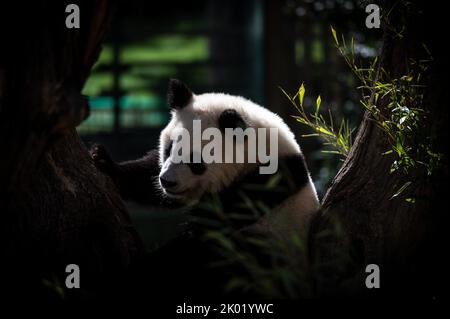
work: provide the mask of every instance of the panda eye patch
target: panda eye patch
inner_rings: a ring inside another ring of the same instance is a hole
[[[223,111],[219,117],[218,121],[219,127],[223,132],[227,128],[233,128],[231,129],[240,128],[245,129],[247,126],[244,120],[238,112],[237,112],[233,109],[228,109]]]
[[[187,164],[191,171],[194,175],[201,175],[206,171],[206,167],[204,163],[203,162],[201,163],[189,163]]]
[[[166,148],[164,152],[164,159],[167,159],[170,155],[172,149],[173,143],[172,139]]]
[[[190,157],[190,163],[187,163],[187,164],[191,171],[194,175],[202,175],[206,170],[206,166],[202,159],[200,163],[194,163],[193,160],[193,152],[191,152]]]

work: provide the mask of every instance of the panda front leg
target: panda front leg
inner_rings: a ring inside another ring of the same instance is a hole
[[[113,161],[106,149],[103,145],[98,144],[94,144],[89,151],[90,155],[93,160],[95,165],[99,170],[108,175],[115,181],[117,174],[119,170],[118,164]]]
[[[159,154],[157,150],[153,150],[149,152],[141,158],[134,160],[117,163],[113,160],[104,146],[96,144],[90,150],[90,154],[96,167],[102,172],[110,176],[118,188],[123,199],[133,201],[140,204],[158,206],[162,205],[164,206],[169,205],[165,200],[159,187],[158,181],[159,171]]]

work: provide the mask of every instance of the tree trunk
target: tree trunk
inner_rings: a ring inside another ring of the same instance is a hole
[[[394,157],[382,154],[390,149],[388,137],[376,124],[367,111],[361,124],[351,152],[334,180],[323,201],[322,210],[312,229],[312,242],[313,254],[319,265],[328,264],[319,271],[319,289],[326,294],[362,294],[406,292],[410,294],[419,292],[429,296],[438,294],[443,284],[434,268],[439,262],[443,249],[443,211],[440,205],[444,203],[446,179],[449,173],[446,164],[429,178],[422,169],[415,169],[406,176],[399,173],[389,173]],[[444,106],[448,101],[448,90],[443,90],[444,68],[446,61],[432,36],[442,30],[432,8],[421,3],[408,9],[408,4],[399,2],[394,5],[387,0],[382,14],[393,8],[389,16],[390,28],[385,28],[385,40],[379,67],[389,72],[392,77],[398,78],[406,74],[409,62],[423,58],[423,44],[427,45],[434,57],[425,76],[426,92],[422,108],[429,112],[429,123],[424,123],[424,130],[430,127],[429,135],[436,135],[436,149],[447,156],[447,132],[448,110]],[[380,266],[381,289],[368,290],[365,285],[365,266],[372,263]],[[390,198],[408,179],[413,181],[407,192],[417,198],[414,204],[406,202],[404,196]],[[388,112],[385,101],[380,99],[378,105],[382,112]],[[392,30],[403,30],[403,37],[398,38]]]
[[[18,5],[1,5],[0,28],[2,43],[0,58],[0,142],[2,152],[0,167],[0,210],[2,214],[3,256],[3,267],[13,274],[6,279],[21,294],[29,289],[31,277],[39,280],[31,287],[40,289],[43,280],[50,280],[53,288],[65,277],[65,266],[75,263],[80,267],[81,287],[94,289],[107,280],[109,275],[125,268],[142,250],[141,242],[130,222],[128,214],[112,181],[97,171],[86,149],[74,129],[88,115],[89,109],[87,102],[81,94],[81,90],[93,64],[97,60],[101,47],[101,42],[111,15],[111,5],[106,0],[88,1],[76,1],[80,9],[81,29],[68,29],[65,25],[66,14],[65,9],[70,2],[34,1],[24,8]]]

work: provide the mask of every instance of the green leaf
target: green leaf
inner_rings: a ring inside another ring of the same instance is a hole
[[[355,48],[354,39],[352,36],[351,41],[351,49],[350,47],[351,51],[351,56],[353,59],[354,60],[355,52]],[[352,62],[354,63],[354,61]]]
[[[304,124],[309,125],[309,123],[306,119],[299,117],[297,117],[296,120],[301,123]]]
[[[301,108],[302,106],[303,108],[303,101],[305,92],[305,88],[303,83],[302,83],[298,91],[299,99]]]
[[[279,183],[282,177],[281,174],[275,174],[270,178],[266,184],[266,187],[269,189],[271,189],[277,186]]]
[[[304,138],[309,137],[319,137],[320,135],[316,133],[312,133],[314,134],[302,134],[301,137],[306,137]]]
[[[292,101],[292,98],[291,97],[283,88],[279,87],[279,88],[286,97],[291,101]]]
[[[334,136],[334,134],[328,130],[323,127],[318,127],[315,129],[321,133],[331,136]]]
[[[379,93],[377,91],[374,95],[374,104],[376,105],[378,102]]]
[[[390,199],[390,200],[400,195],[412,182],[408,181],[410,182],[407,182],[400,187],[397,191]]]
[[[245,286],[246,282],[241,278],[240,278],[236,277],[238,278],[233,278],[226,284],[225,289],[228,292],[234,291],[234,290],[242,287]]]
[[[316,100],[316,114],[318,114],[320,107],[321,103],[321,99],[320,95],[319,95]]]
[[[339,42],[337,38],[336,30],[331,26],[330,26],[333,37],[336,44],[337,45],[339,45]]]

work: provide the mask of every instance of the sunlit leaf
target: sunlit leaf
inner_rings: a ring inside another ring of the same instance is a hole
[[[337,45],[339,45],[339,42],[337,37],[336,30],[331,26],[330,26],[333,37],[336,44]]]
[[[302,83],[299,89],[298,94],[299,98],[300,106],[303,107],[303,102],[304,98],[305,90],[304,84]]]
[[[279,87],[283,94],[291,101],[292,101],[292,98],[291,97],[283,88]]]
[[[316,130],[327,135],[334,136],[334,134],[328,130],[323,127],[317,127]]]
[[[316,137],[321,136],[319,134],[315,133],[311,134],[304,134],[300,135],[303,137]]]
[[[321,99],[320,95],[319,95],[316,100],[316,115],[319,111],[321,103]]]
[[[396,192],[390,199],[390,200],[394,198],[399,196],[399,195],[403,193],[406,188],[409,187],[412,182],[409,181],[407,182],[400,187]]]

